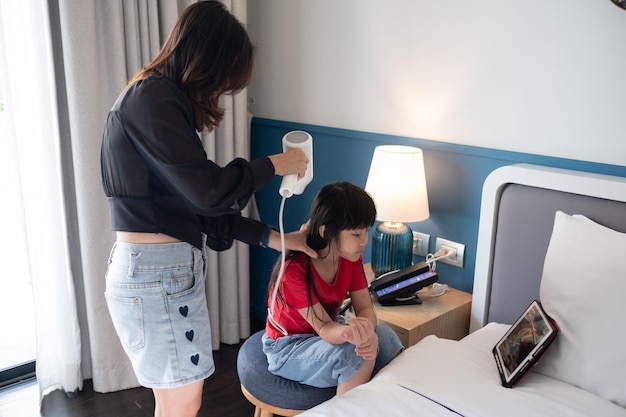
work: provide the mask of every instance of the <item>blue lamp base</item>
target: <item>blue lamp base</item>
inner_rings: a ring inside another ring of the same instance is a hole
[[[376,277],[388,272],[409,267],[412,263],[413,235],[411,229],[406,224],[398,222],[384,222],[379,224],[372,234],[372,256],[371,263],[372,269]]]

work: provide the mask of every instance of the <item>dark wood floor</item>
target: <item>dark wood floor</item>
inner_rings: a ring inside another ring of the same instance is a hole
[[[92,388],[91,381],[87,380],[79,394],[71,398],[61,391],[55,391],[45,397],[41,409],[38,408],[38,390],[35,380],[6,388],[0,391],[0,417],[149,417],[154,415],[154,400],[151,389],[138,388],[105,394],[95,393]],[[220,350],[213,353],[217,371],[205,381],[202,407],[198,416],[245,417],[254,415],[254,408],[245,398],[241,392],[236,369],[236,358],[240,345],[226,345],[222,344]]]

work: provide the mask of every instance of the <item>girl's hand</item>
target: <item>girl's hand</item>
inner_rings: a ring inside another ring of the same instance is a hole
[[[303,178],[306,172],[308,162],[309,162],[303,150],[299,148],[294,148],[282,153],[269,156],[269,158],[274,166],[275,174],[278,175],[283,176],[291,174],[297,174],[298,179]]]
[[[366,360],[373,360],[376,358],[378,351],[378,339],[377,335],[374,331],[370,338],[360,345],[355,347],[355,351],[357,355],[362,357]]]
[[[355,352],[366,360],[376,359],[376,357],[378,346],[378,338],[374,330],[372,323],[367,318],[361,317],[351,317],[348,325],[343,334],[344,339],[355,346]]]

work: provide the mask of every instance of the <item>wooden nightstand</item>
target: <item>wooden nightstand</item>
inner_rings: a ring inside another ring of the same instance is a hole
[[[425,337],[432,334],[442,338],[459,340],[468,334],[472,296],[468,293],[450,287],[446,293],[437,297],[422,297],[422,304],[403,306],[382,306],[374,301],[374,306],[379,322],[386,324],[392,328],[397,334],[405,348],[413,345]],[[370,264],[364,264],[365,270],[368,282],[375,278]]]

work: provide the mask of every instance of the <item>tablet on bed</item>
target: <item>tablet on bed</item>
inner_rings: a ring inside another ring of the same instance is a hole
[[[493,351],[503,386],[510,388],[520,381],[523,376],[536,364],[558,334],[558,328],[555,322],[545,312],[539,302],[535,299],[494,347]]]

